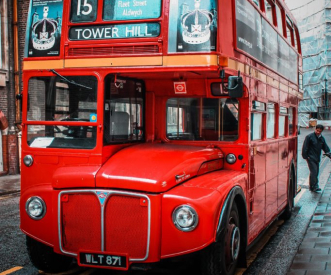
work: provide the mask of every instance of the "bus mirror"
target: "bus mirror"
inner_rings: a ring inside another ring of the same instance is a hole
[[[243,96],[243,84],[242,77],[238,75],[239,76],[229,76],[228,79],[228,84],[227,89],[230,97],[237,98],[239,98]]]
[[[222,90],[226,90],[229,96],[233,98],[241,98],[243,95],[243,81],[241,76],[240,75],[240,71],[238,71],[238,76],[229,76],[228,79],[228,84],[227,86],[224,84],[225,72],[223,68],[220,72],[220,77],[222,80]]]

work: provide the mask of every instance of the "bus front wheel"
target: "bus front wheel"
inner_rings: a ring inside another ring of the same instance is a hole
[[[240,229],[239,216],[237,207],[235,203],[233,203],[230,213],[227,219],[224,235],[220,240],[214,243],[204,250],[201,259],[201,267],[203,275],[214,275],[218,274],[225,275],[230,275],[234,274],[238,261],[241,243],[241,236]]]
[[[33,265],[40,270],[49,273],[55,273],[67,271],[70,267],[72,263],[72,258],[61,255],[54,252],[52,248],[41,243],[33,239],[26,235],[26,243],[29,257]]]

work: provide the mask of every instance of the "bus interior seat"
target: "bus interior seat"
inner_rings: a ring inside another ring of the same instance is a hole
[[[115,139],[127,139],[129,135],[129,115],[127,112],[119,111],[115,111],[117,112],[113,112],[110,116],[110,136],[111,136]]]

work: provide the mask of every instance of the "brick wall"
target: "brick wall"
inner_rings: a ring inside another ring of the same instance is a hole
[[[3,1],[7,1],[7,11],[6,15],[8,16],[7,33],[8,37],[4,37],[4,41],[8,44],[9,51],[4,53],[8,56],[9,62],[8,78],[6,82],[6,87],[0,87],[0,111],[1,109],[7,118],[9,123],[8,134],[4,137],[5,141],[6,150],[0,150],[3,154],[4,162],[6,158],[7,164],[4,169],[8,170],[9,174],[15,174],[19,173],[19,166],[18,143],[17,134],[18,130],[16,126],[16,107],[14,73],[14,52],[13,21],[13,1],[0,0],[0,4],[3,6]],[[17,0],[18,4],[18,29],[19,63],[20,86],[20,90],[22,90],[22,62],[24,53],[25,33],[27,17],[30,1],[28,0]],[[4,15],[5,11],[2,11],[2,16]]]
[[[19,34],[19,49],[20,49],[19,53],[21,62],[20,67],[20,68],[23,68],[22,63],[22,62],[24,55],[25,40],[26,32],[27,17],[28,15],[30,1],[24,0],[18,0],[18,27],[19,31],[18,36]],[[22,89],[22,69],[20,71],[20,76],[21,82],[20,80],[21,86],[21,91]]]

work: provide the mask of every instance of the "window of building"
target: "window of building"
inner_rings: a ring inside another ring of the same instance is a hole
[[[276,7],[277,23],[277,27],[280,33],[283,34],[283,21],[282,10],[278,4],[276,4],[275,7]]]
[[[8,6],[10,2],[11,1],[0,1],[0,68],[4,71],[0,72],[0,87],[2,86],[6,86],[5,79],[8,79],[7,78],[6,74],[9,69],[9,55],[5,53],[9,52],[8,45],[8,27],[9,23],[8,16]]]
[[[303,74],[301,73],[299,73],[299,78],[298,76],[299,84],[299,89],[303,90]]]
[[[273,103],[268,103],[267,106],[267,138],[274,138],[275,136],[275,104]]]
[[[263,114],[265,111],[265,103],[264,103],[257,101],[253,101],[252,107],[251,120],[251,140],[261,140],[263,137]]]
[[[2,51],[3,53],[2,46],[2,24],[0,19],[0,68],[4,67],[3,66],[2,57]],[[2,14],[0,11],[0,18],[2,18]]]

